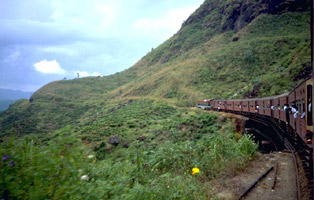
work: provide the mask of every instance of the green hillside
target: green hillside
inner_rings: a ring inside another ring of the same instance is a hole
[[[224,98],[257,97],[279,94],[289,91],[311,72],[310,61],[310,0],[273,0],[269,1],[255,0],[242,1],[238,0],[206,0],[183,24],[180,30],[157,48],[148,53],[132,67],[122,72],[107,77],[92,77],[52,82],[35,92],[29,100],[20,100],[5,111],[0,113],[0,153],[13,159],[17,164],[16,168],[11,168],[9,163],[0,169],[1,174],[7,174],[0,182],[0,197],[7,196],[18,199],[98,199],[166,199],[207,199],[216,197],[210,189],[211,180],[230,176],[243,168],[255,156],[256,146],[248,136],[242,136],[234,131],[234,122],[213,114],[191,108],[199,98]],[[192,176],[190,170],[194,167],[198,167],[202,170],[199,176]],[[83,183],[78,177],[88,173],[89,180]],[[49,177],[47,185],[41,185],[45,177]],[[96,155],[92,160],[86,159],[89,154]],[[27,175],[34,170],[39,173]],[[118,138],[119,142],[113,142]],[[18,182],[19,188],[14,181]]]

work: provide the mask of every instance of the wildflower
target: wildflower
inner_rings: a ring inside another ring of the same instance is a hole
[[[83,181],[88,181],[89,179],[88,175],[83,175],[83,177],[82,175],[80,179]]]
[[[4,155],[3,157],[3,161],[6,161],[8,159],[8,155]]]
[[[95,158],[95,156],[93,155],[89,155],[88,158],[91,159]]]
[[[10,166],[14,167],[12,166],[15,166],[15,162],[11,162],[10,165]]]
[[[199,168],[193,168],[192,171],[192,175],[198,174],[200,172]]]

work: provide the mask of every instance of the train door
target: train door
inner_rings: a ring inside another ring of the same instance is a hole
[[[258,101],[255,101],[255,113],[258,113],[259,111],[259,106]]]
[[[280,120],[289,124],[290,124],[289,108],[288,110],[283,109],[286,108],[284,107],[288,105],[289,99],[288,93],[287,96],[281,97],[280,100],[280,110],[279,112]]]
[[[275,100],[270,100],[271,116],[274,117],[274,106],[273,101]]]
[[[264,115],[264,107],[263,100],[260,100],[258,103],[259,108],[258,106],[258,112],[260,115]]]
[[[272,101],[273,111],[273,117],[279,120],[280,118],[280,98],[277,98]]]
[[[264,113],[266,114],[264,115],[271,116],[272,112],[271,111],[271,100],[265,100],[264,103],[265,109]]]
[[[304,82],[296,88],[296,101],[294,107],[296,110],[297,111],[292,110],[296,125],[296,131],[305,142],[306,140],[306,129],[305,108],[306,90],[306,86],[305,82]]]
[[[291,111],[290,114],[286,117],[288,117],[287,121],[292,128],[292,129],[296,131],[296,126],[294,117]],[[295,106],[296,96],[296,92],[295,90],[290,93],[288,98],[289,98],[289,105],[290,109],[294,104]]]
[[[312,143],[313,129],[313,124],[312,107],[312,96],[313,84],[311,79],[306,82],[306,94],[305,103],[304,108],[305,106],[306,130],[306,141],[309,145],[310,144]]]

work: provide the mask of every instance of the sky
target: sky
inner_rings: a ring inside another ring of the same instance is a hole
[[[178,31],[185,20],[202,4],[204,0],[135,0],[129,1],[123,0],[0,0],[0,88],[27,91],[35,91],[51,81],[76,78],[78,72],[80,77],[93,76],[105,76],[122,71],[132,66],[152,49],[157,47]]]

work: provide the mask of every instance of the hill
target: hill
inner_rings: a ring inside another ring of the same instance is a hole
[[[126,103],[130,99],[145,99],[161,100],[179,106],[194,106],[196,99],[209,98],[225,98],[248,97],[275,95],[289,91],[303,78],[310,73],[310,22],[309,1],[295,1],[291,0],[271,1],[245,1],[233,0],[223,2],[214,0],[206,0],[183,24],[181,29],[172,37],[157,48],[150,52],[128,70],[105,77],[93,77],[53,82],[40,89],[31,97],[30,101],[21,101],[17,103],[10,109],[0,115],[1,127],[1,133],[12,129],[22,133],[38,133],[57,129],[69,124],[77,124],[78,120],[86,120],[100,109],[109,110]]]
[[[235,131],[235,123],[241,124],[241,120],[228,118],[193,108],[196,100],[204,98],[228,98],[265,96],[283,93],[290,90],[311,72],[310,63],[310,2],[302,0],[228,0],[224,1],[206,0],[183,24],[178,33],[150,52],[129,69],[107,77],[93,77],[51,82],[35,92],[29,100],[19,100],[7,110],[0,113],[0,153],[3,157],[0,172],[4,176],[0,181],[0,197],[4,199],[203,199],[219,198],[212,184],[220,188],[225,188],[225,179],[233,176],[244,168],[256,155],[257,146],[249,135],[243,136]]]

